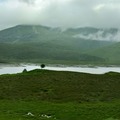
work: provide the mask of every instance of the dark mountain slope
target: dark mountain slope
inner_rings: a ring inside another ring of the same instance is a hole
[[[52,47],[52,48],[42,45],[33,43],[31,44],[11,44],[3,43],[5,44],[0,44],[0,59],[1,61],[5,60],[5,61],[9,60],[7,61],[18,61],[22,62],[26,61],[35,62],[33,61],[40,62],[42,60],[59,61],[57,62],[62,61],[64,61],[66,63],[71,61],[72,62],[93,62],[91,61],[98,62],[102,62],[106,59],[103,59],[99,57],[93,56],[94,55],[83,54],[83,53],[79,51],[80,52],[64,49],[66,48],[61,49],[63,48]]]

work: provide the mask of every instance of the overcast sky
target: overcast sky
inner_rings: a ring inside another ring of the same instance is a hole
[[[111,27],[119,27],[120,29],[120,0],[0,0],[0,29],[2,29],[7,27],[16,25],[21,24],[43,24],[41,25],[64,27],[81,27],[85,26],[102,27],[108,28]]]

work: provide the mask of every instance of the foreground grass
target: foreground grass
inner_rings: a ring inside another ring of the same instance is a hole
[[[69,72],[62,72],[43,70],[41,70],[37,69],[39,70],[35,70],[28,72],[19,74],[9,75],[4,75],[0,76],[0,99],[24,100],[41,100],[57,102],[80,102],[78,103],[85,102],[93,102],[106,101],[110,101],[118,99],[120,99],[120,74],[111,72],[107,74],[101,75],[87,74],[83,73]]]
[[[68,72],[62,72],[43,70],[35,70],[23,73],[10,75],[1,75],[0,78],[0,120],[48,120],[46,119],[55,120],[110,120],[120,120],[120,74],[112,72],[106,74],[100,75],[88,74],[84,73]]]
[[[119,120],[120,118],[120,102],[104,103],[82,103],[84,104],[76,103],[56,103],[35,101],[10,101],[6,100],[8,101],[3,100],[5,101],[0,101],[0,120],[49,120],[47,119],[52,120]]]

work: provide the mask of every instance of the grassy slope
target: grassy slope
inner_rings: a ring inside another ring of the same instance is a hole
[[[45,119],[43,120],[49,119],[41,117],[42,114],[50,115],[53,117],[49,120],[54,120],[55,118],[59,120],[74,120],[72,119],[79,120],[111,120],[120,119],[120,74],[111,72],[107,74],[101,75],[95,75],[82,73],[66,72],[59,72],[43,70],[34,70],[29,72],[20,74],[8,75],[4,75],[0,76],[0,120],[40,120]],[[36,116],[28,116],[27,113],[30,112]]]
[[[88,54],[101,57],[104,58],[106,58],[108,64],[109,62],[111,65],[111,63],[115,64],[119,64],[120,62],[119,63],[120,59],[120,55],[119,57],[120,51],[120,43],[116,43],[116,44],[111,45],[107,47],[104,47],[100,49],[96,49],[98,50],[88,52]]]
[[[55,46],[57,45],[48,44],[50,45],[43,43],[27,43],[15,44],[1,43],[0,46],[0,61],[10,61],[8,62],[15,61],[19,61],[26,62],[24,61],[31,62],[41,62],[41,60],[48,61],[58,61],[59,63],[63,63],[60,61],[64,61],[64,63],[70,62],[74,62],[74,64],[77,60],[77,63],[83,62],[87,63],[92,62],[104,62],[104,59],[94,56],[89,55],[87,54],[83,54],[83,50],[76,51],[73,47],[73,50],[71,47],[71,49],[67,47],[60,45]]]
[[[22,74],[14,75],[6,75],[0,76],[0,98],[3,99],[20,99],[27,100],[25,99],[42,100],[55,101],[62,102],[66,102],[74,101],[78,102],[101,101],[110,101],[116,99],[120,99],[120,89],[119,91],[120,85],[120,74],[115,73],[111,73],[103,75],[95,75],[82,73],[68,72],[59,72],[44,70],[38,70],[40,69],[32,71]]]

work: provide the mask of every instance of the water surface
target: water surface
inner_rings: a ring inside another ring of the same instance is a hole
[[[95,67],[81,66],[67,66],[61,65],[57,66],[53,65],[55,66],[48,65],[50,66],[46,66],[45,69],[49,70],[62,71],[66,71],[81,72],[87,73],[98,74],[102,74],[112,71],[116,72],[120,72],[120,67],[113,67],[115,66],[111,67],[98,67],[100,66]],[[20,73],[25,69],[27,69],[27,71],[35,69],[41,69],[39,65],[27,64],[23,64],[19,65],[0,65],[0,74],[7,74]]]

